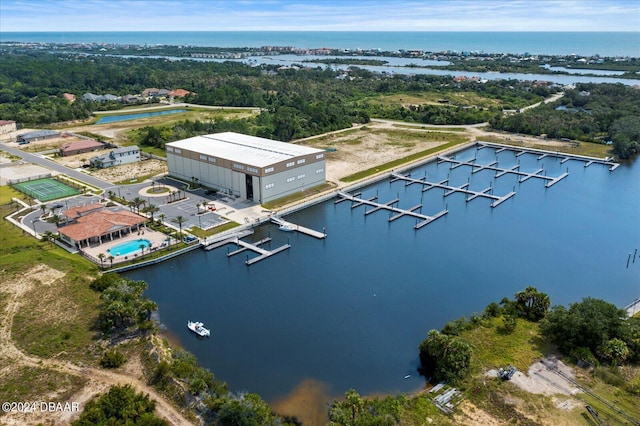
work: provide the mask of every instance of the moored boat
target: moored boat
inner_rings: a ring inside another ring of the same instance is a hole
[[[210,330],[209,330],[203,326],[205,325],[201,322],[196,322],[188,321],[187,326],[189,329],[200,336],[205,337],[209,337],[210,335]]]
[[[280,226],[279,225],[279,230],[286,232],[292,232],[296,230],[296,229],[295,225],[291,224],[284,224]]]

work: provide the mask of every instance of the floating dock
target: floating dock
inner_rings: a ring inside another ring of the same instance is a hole
[[[430,182],[423,178],[418,179],[412,178],[408,175],[403,175],[396,173],[391,173],[392,181],[402,180],[406,182],[405,187],[414,184],[419,184],[423,186],[422,193],[434,188],[440,188],[446,190],[444,194],[445,197],[458,192],[468,195],[466,199],[467,202],[479,197],[486,198],[494,200],[490,207],[496,207],[517,193],[514,191],[502,196],[495,195],[491,193],[492,187],[486,188],[480,191],[476,191],[468,189],[469,183],[465,183],[459,187],[448,185],[448,178],[440,182]]]
[[[210,250],[221,247],[225,245],[233,242],[236,238],[240,239],[253,234],[254,230],[242,230],[244,231],[237,232],[230,234],[219,236],[214,236],[205,238],[202,242],[203,250]]]
[[[516,157],[525,154],[531,154],[538,155],[538,160],[548,157],[560,158],[561,165],[570,160],[572,160],[584,162],[584,167],[588,167],[593,164],[600,164],[609,167],[609,171],[614,171],[621,164],[613,162],[608,159],[600,159],[592,157],[574,155],[556,152],[552,152],[541,150],[504,145],[485,142],[477,142],[477,149],[479,150],[485,148],[493,148],[497,154],[504,151],[510,151],[515,152]]]
[[[419,229],[437,219],[447,214],[448,210],[444,210],[432,216],[428,216],[414,211],[422,208],[422,204],[417,205],[409,209],[403,209],[392,206],[398,202],[399,202],[399,199],[394,199],[385,203],[376,202],[377,196],[367,199],[358,198],[361,193],[358,193],[353,195],[343,192],[337,192],[340,199],[335,201],[334,205],[344,201],[352,201],[351,209],[364,205],[372,207],[374,208],[365,211],[365,216],[380,210],[386,210],[396,214],[389,217],[388,221],[391,222],[403,216],[409,216],[417,219],[414,229]]]
[[[495,179],[506,174],[513,174],[520,177],[519,182],[524,182],[531,178],[536,178],[548,181],[544,184],[547,188],[553,185],[569,175],[568,171],[556,177],[552,177],[542,174],[544,171],[543,167],[533,172],[524,172],[519,170],[519,164],[508,169],[495,166],[496,162],[486,165],[476,164],[474,159],[463,161],[443,156],[437,156],[438,164],[445,162],[451,163],[450,170],[462,166],[468,166],[472,168],[472,173],[473,173],[483,170],[491,170],[496,172]]]
[[[327,234],[323,231],[323,232],[318,231],[296,224],[286,221],[276,216],[271,217],[271,222],[279,226],[283,226],[288,228],[294,231],[311,236],[315,238],[322,239],[326,238]]]
[[[259,246],[267,242],[272,241],[270,237],[265,238],[255,243],[251,243],[240,240],[245,236],[250,235],[254,232],[249,230],[230,235],[223,239],[210,243],[203,248],[206,250],[210,250],[221,247],[228,244],[235,244],[240,248],[227,254],[228,257],[238,254],[248,250],[258,253],[259,256],[249,259],[248,257],[245,263],[251,265],[265,259],[282,251],[289,249],[290,245],[286,244],[273,250],[267,250],[260,247]]]

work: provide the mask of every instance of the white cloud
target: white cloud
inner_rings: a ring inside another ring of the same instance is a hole
[[[358,31],[594,31],[640,31],[640,3],[629,0],[540,0],[536,1],[506,0],[403,0],[393,1],[367,0],[308,0],[234,1],[108,0],[52,0],[44,4],[38,0],[1,0],[0,5],[0,28],[4,31],[203,31],[261,30]]]

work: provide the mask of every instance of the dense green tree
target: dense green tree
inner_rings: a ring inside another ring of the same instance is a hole
[[[130,384],[120,386],[112,386],[107,393],[87,403],[79,419],[72,423],[76,426],[129,425],[161,426],[169,424],[162,419],[158,418],[153,414],[155,407],[155,402],[149,399],[148,395],[141,393],[136,393]]]
[[[625,361],[628,357],[630,353],[626,343],[620,339],[614,338],[607,341],[602,345],[598,349],[598,355],[603,358],[615,364]]]
[[[220,401],[219,405],[216,407],[218,424],[222,426],[261,426],[278,425],[282,424],[281,420],[275,416],[268,405],[256,394],[249,393],[241,395],[237,398],[228,398]]]
[[[384,398],[364,398],[358,394],[355,390],[351,389],[345,393],[345,399],[334,402],[329,410],[329,424],[333,426],[353,426],[394,425],[399,424],[401,415],[403,413],[406,400],[405,396],[388,396]]]
[[[548,295],[539,291],[533,286],[526,287],[526,289],[515,294],[516,307],[519,315],[531,321],[538,321],[546,315],[550,305],[550,299]]]
[[[609,303],[599,299],[585,298],[581,302],[571,304],[568,310],[562,306],[557,306],[552,309],[541,322],[540,326],[542,333],[554,343],[563,353],[568,354],[578,348],[585,348],[594,354],[598,354],[600,348],[612,339],[620,339],[625,342],[631,338],[629,325],[625,320],[626,312]]]
[[[151,313],[157,309],[157,305],[152,301],[142,296],[147,287],[146,281],[135,281],[122,278],[116,279],[109,279],[108,284],[102,283],[94,285],[96,287],[103,288],[101,296],[102,304],[98,319],[98,326],[103,332],[108,332],[120,329],[124,329],[135,324],[141,324],[149,320]]]
[[[466,377],[469,371],[472,354],[472,350],[470,345],[459,338],[439,333],[437,330],[430,330],[427,338],[419,346],[421,366],[421,373],[425,376],[430,376],[437,380],[443,380],[454,383]]]

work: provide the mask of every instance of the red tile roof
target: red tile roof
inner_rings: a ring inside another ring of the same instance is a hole
[[[84,139],[75,141],[64,144],[59,150],[66,152],[67,151],[71,151],[83,149],[104,148],[104,144],[100,142],[90,139]]]
[[[183,97],[189,94],[190,92],[184,89],[176,89],[169,92],[169,96],[179,97]]]
[[[76,218],[76,223],[60,228],[59,232],[67,236],[75,241],[81,241],[92,237],[96,237],[108,234],[119,230],[128,229],[136,225],[144,223],[146,219],[139,216],[126,210],[115,211],[103,209],[98,211],[90,212]],[[64,214],[69,217],[70,212],[79,210],[79,208],[67,210]],[[90,207],[95,205],[85,206],[85,208]]]

